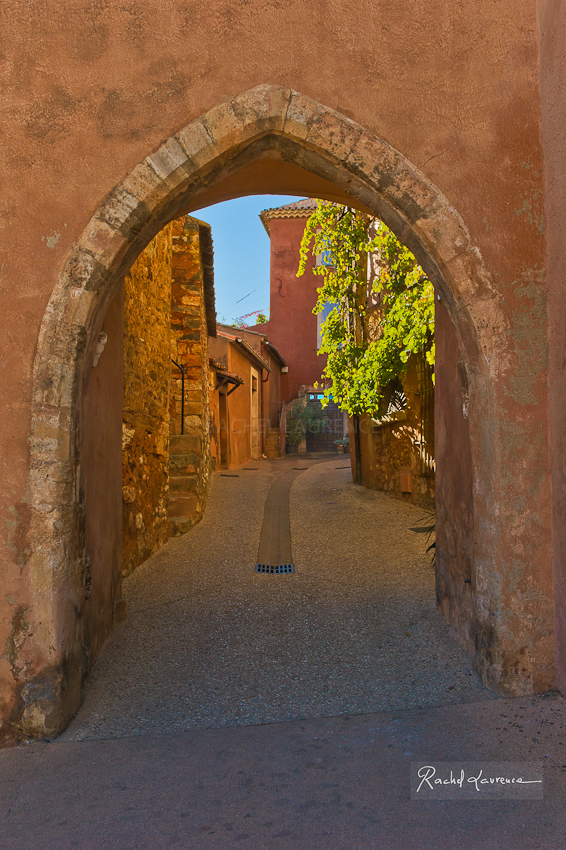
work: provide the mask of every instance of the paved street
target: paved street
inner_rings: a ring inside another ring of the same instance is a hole
[[[563,848],[565,840],[566,736],[565,700],[555,692],[528,699],[500,700],[482,685],[434,605],[434,573],[424,549],[424,535],[413,532],[424,512],[352,484],[347,458],[295,458],[253,462],[227,475],[215,474],[205,518],[189,535],[171,541],[124,582],[129,616],[108,642],[91,676],[83,707],[58,741],[1,751],[0,848],[196,848],[363,850],[370,848],[486,848]],[[525,801],[425,801],[409,799],[409,763],[416,761],[544,761],[544,799]],[[292,473],[292,487],[279,489],[289,501],[290,539],[294,573],[274,576],[255,572],[267,495],[279,475]]]
[[[287,458],[280,462],[253,461],[227,475],[216,474],[204,520],[185,537],[173,540],[124,582],[129,615],[109,642],[92,675],[84,706],[62,740],[74,740],[261,723],[493,699],[492,693],[483,686],[434,605],[434,571],[425,552],[425,536],[413,532],[424,511],[352,484],[348,457],[335,456],[325,462]],[[260,575],[255,572],[265,502],[271,484],[295,473],[290,499],[294,575]]]

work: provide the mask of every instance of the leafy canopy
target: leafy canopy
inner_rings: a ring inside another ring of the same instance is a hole
[[[379,219],[371,218],[350,208],[318,200],[317,209],[308,220],[301,244],[298,277],[304,273],[311,254],[323,261],[312,269],[322,280],[314,313],[320,314],[328,305],[334,305],[322,325],[322,343],[319,353],[329,355],[323,372],[324,406],[332,399],[350,414],[377,413],[383,389],[391,379],[404,373],[410,355],[424,349],[428,363],[434,365],[434,289],[413,255]],[[373,279],[368,280],[368,256],[372,259],[374,271]]]

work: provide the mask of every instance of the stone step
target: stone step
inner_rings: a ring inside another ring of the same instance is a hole
[[[191,475],[171,473],[169,476],[169,492],[177,494],[188,493],[194,492],[196,490],[198,482],[196,475]]]
[[[196,453],[186,453],[184,454],[174,454],[169,456],[169,468],[172,474],[187,473],[195,473],[198,459]]]
[[[201,439],[198,435],[170,435],[169,440],[169,455],[175,455],[191,453],[201,454]]]
[[[198,509],[198,500],[195,494],[190,493],[186,495],[176,495],[170,498],[168,506],[168,517],[170,520],[174,518],[187,519],[196,519],[200,513]]]
[[[172,537],[180,536],[188,532],[196,524],[197,518],[169,517],[169,536]]]

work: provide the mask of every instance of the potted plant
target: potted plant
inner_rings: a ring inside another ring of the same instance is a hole
[[[287,453],[296,453],[301,443],[307,439],[307,435],[319,433],[324,426],[328,425],[328,421],[320,409],[316,406],[308,404],[305,399],[301,398],[291,403],[288,409],[286,427],[286,431]]]
[[[349,453],[349,436],[347,435],[343,437],[334,441],[337,448],[338,453]]]
[[[297,453],[299,444],[303,441],[305,434],[305,429],[303,409],[304,405],[296,404],[289,407],[287,411],[286,422],[286,452],[290,454]]]

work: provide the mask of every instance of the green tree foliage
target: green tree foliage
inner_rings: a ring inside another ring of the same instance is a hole
[[[269,321],[267,315],[263,313],[259,313],[257,316],[255,324],[257,325],[266,323]]]
[[[323,374],[325,405],[331,397],[350,414],[377,413],[383,389],[391,379],[404,373],[410,355],[424,348],[428,362],[434,365],[434,293],[432,285],[412,254],[382,222],[346,207],[319,200],[316,210],[308,220],[301,244],[298,276],[303,275],[311,255],[323,259],[312,271],[323,279],[318,291],[318,300],[313,312],[321,313],[327,305],[334,305],[322,326],[322,342],[320,353],[327,353],[328,359]],[[368,285],[368,254],[376,260],[377,272],[372,284]],[[368,314],[369,287],[377,303]]]

